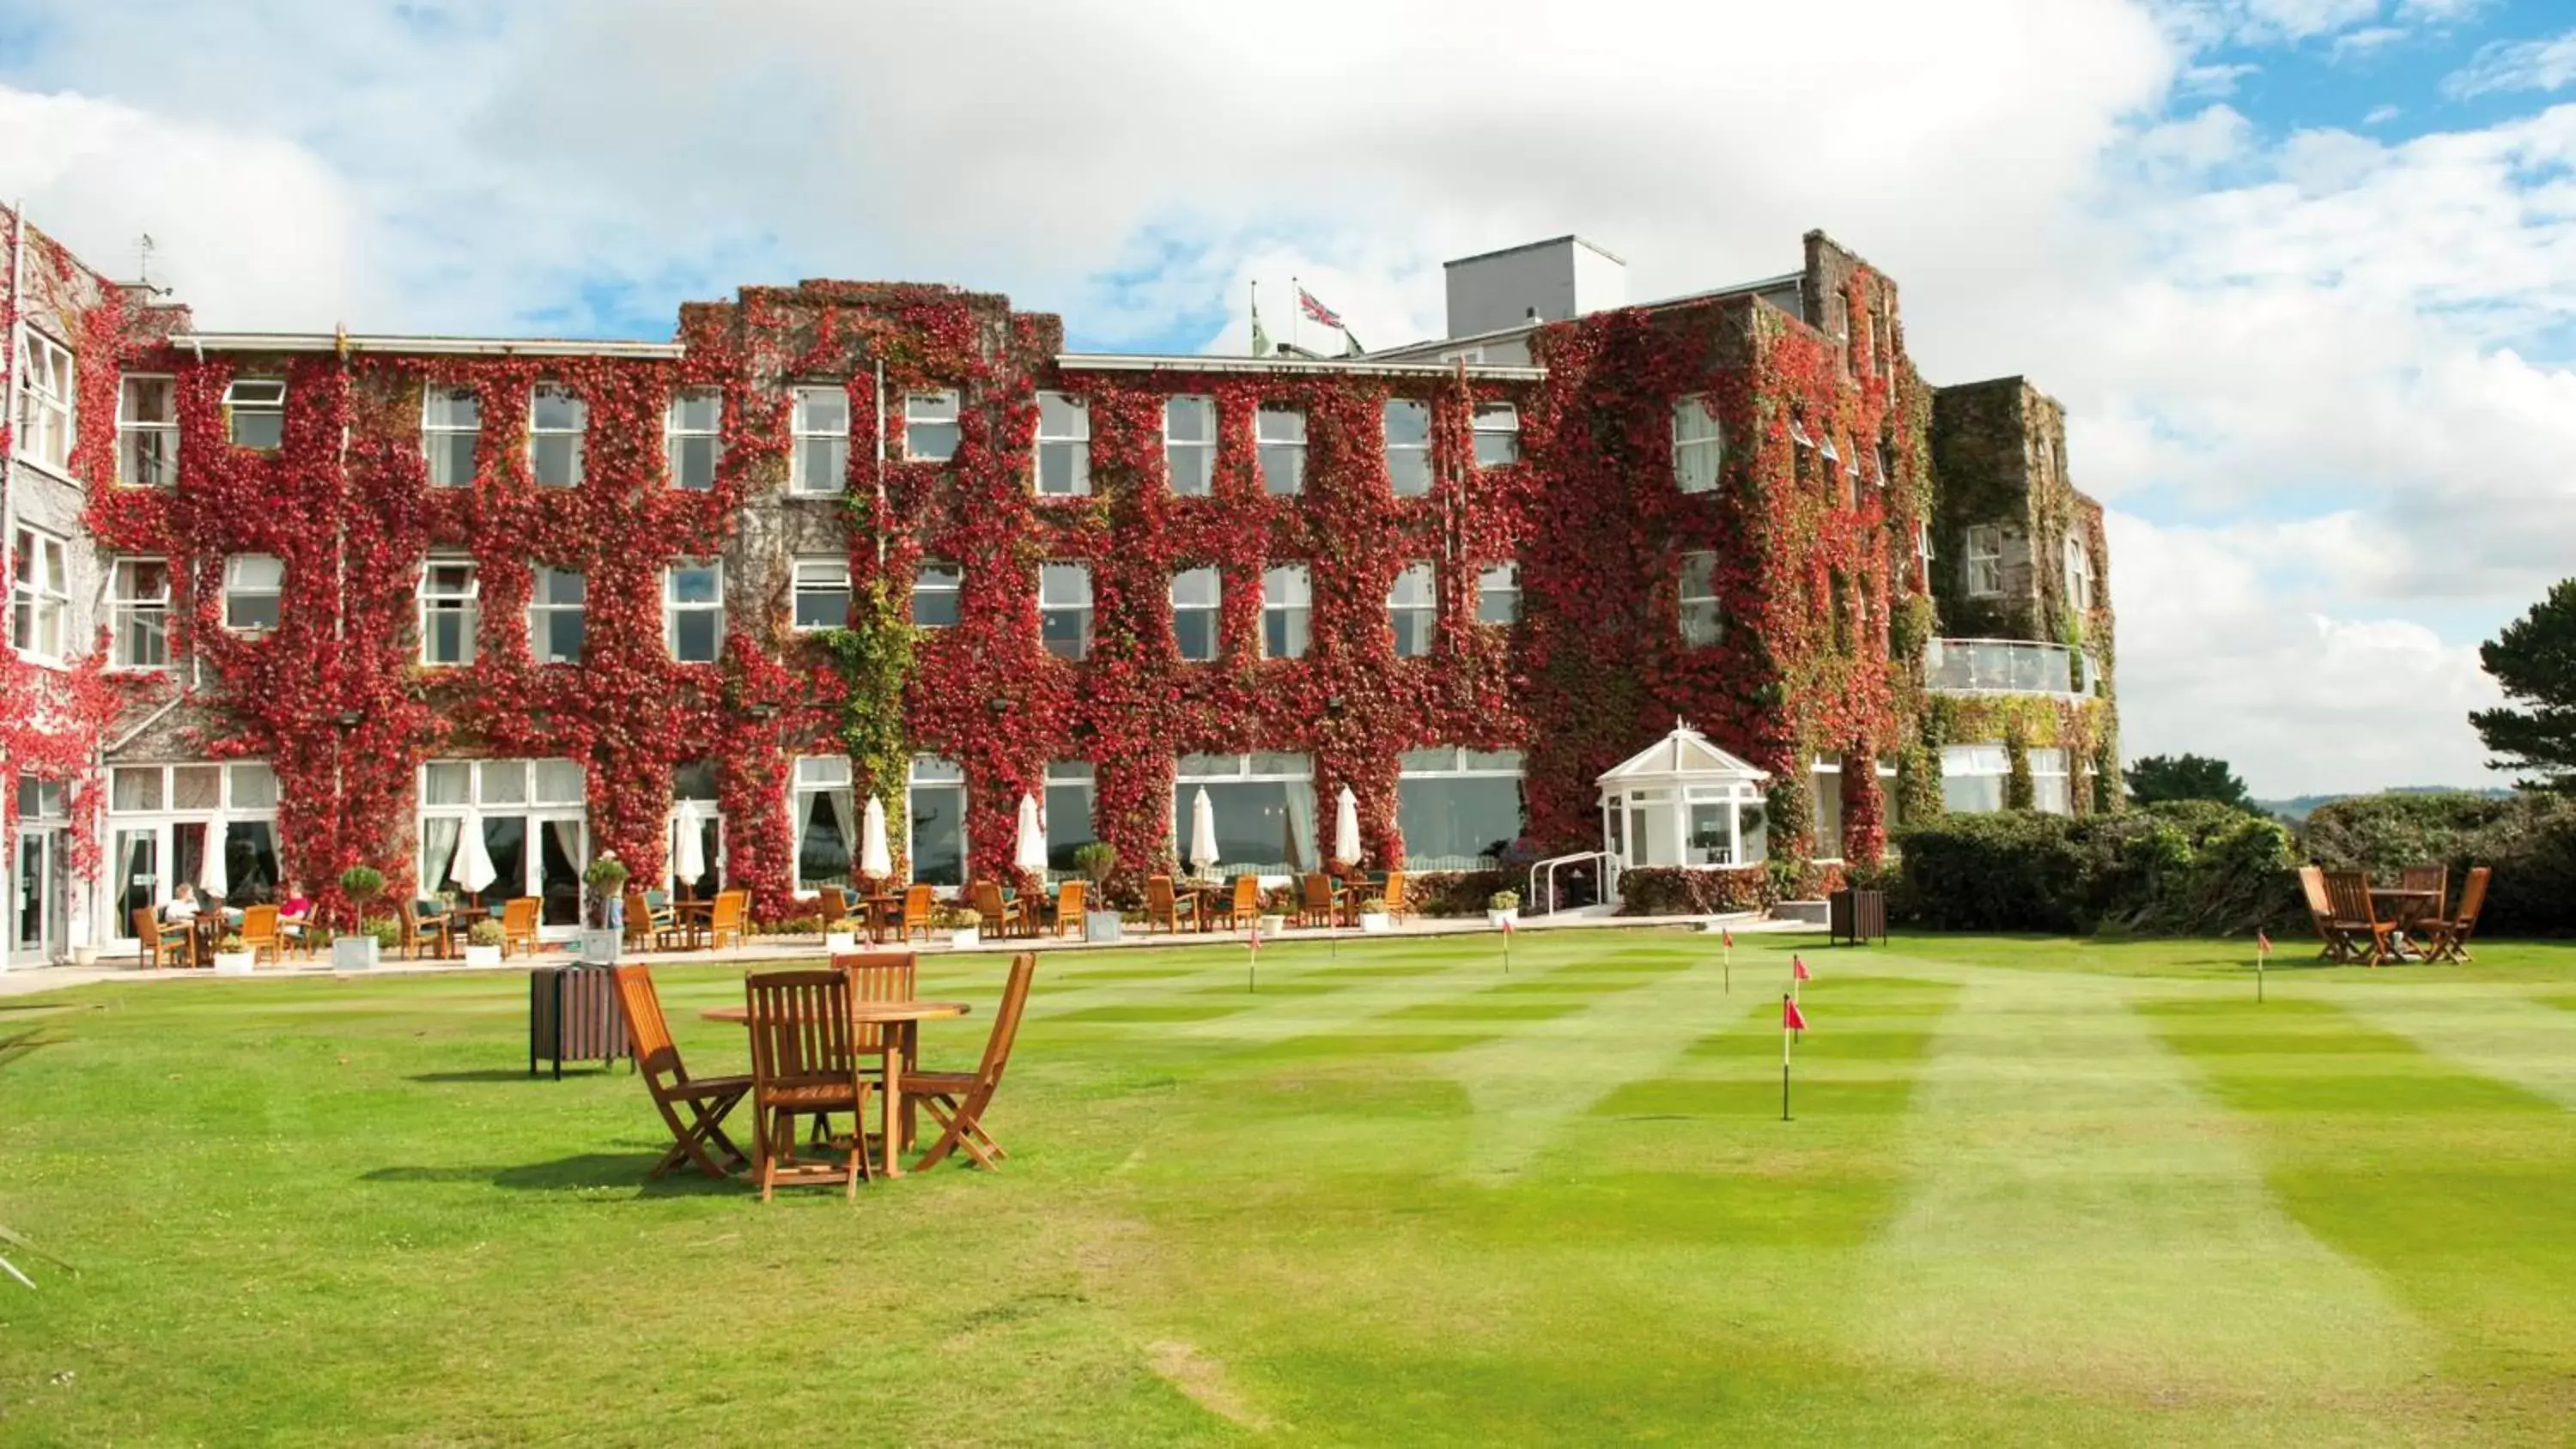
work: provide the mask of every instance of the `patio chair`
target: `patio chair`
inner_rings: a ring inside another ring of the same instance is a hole
[[[711,949],[721,949],[729,942],[738,947],[745,943],[747,924],[746,920],[749,892],[741,890],[727,890],[717,894],[712,903],[708,928],[709,945]]]
[[[859,1179],[870,1175],[863,1121],[870,1085],[861,1072],[850,1015],[849,976],[838,970],[756,973],[745,979],[755,1115],[754,1162],[763,1202],[771,1200],[776,1185],[841,1183],[854,1200]],[[852,1131],[845,1162],[799,1162],[796,1157],[795,1118],[848,1112],[863,1129]]]
[[[647,952],[655,948],[657,940],[655,919],[645,892],[639,889],[628,889],[623,894],[622,940],[626,948]]]
[[[670,1034],[648,965],[630,964],[614,967],[615,983],[635,1062],[655,1105],[675,1141],[647,1175],[652,1181],[684,1162],[694,1163],[706,1176],[722,1179],[748,1165],[749,1157],[722,1131],[721,1122],[754,1085],[749,1075],[706,1078],[691,1077]],[[723,1165],[708,1153],[710,1145],[725,1154]]]
[[[273,964],[282,964],[284,943],[280,930],[278,909],[274,904],[249,906],[245,908],[239,932],[245,948],[252,952],[255,963],[263,953]]]
[[[1070,932],[1080,932],[1087,907],[1087,882],[1079,880],[1068,880],[1059,887],[1057,897],[1052,909],[1052,926],[1055,934],[1060,938]]]
[[[1184,899],[1177,896],[1172,878],[1168,875],[1148,876],[1146,884],[1146,901],[1147,929],[1149,933],[1158,922],[1167,930],[1177,934],[1185,917],[1194,928],[1198,924],[1196,917],[1197,901],[1195,897]]]
[[[978,913],[985,933],[998,939],[1014,935],[1034,934],[1034,919],[1030,910],[1031,902],[1027,897],[1016,897],[1006,901],[997,882],[990,880],[977,880],[970,889],[973,909]]]
[[[503,952],[505,959],[514,948],[533,956],[539,952],[540,900],[534,897],[519,897],[504,901],[501,920],[504,935]]]
[[[1234,876],[1230,895],[1221,910],[1227,929],[1241,929],[1256,924],[1262,912],[1261,893],[1257,877],[1248,872]]]
[[[901,909],[898,935],[901,940],[910,941],[916,931],[925,942],[930,937],[934,895],[932,887],[925,884],[914,884],[907,889]]]
[[[961,1150],[977,1166],[992,1168],[1007,1156],[982,1123],[1007,1065],[1032,984],[1036,954],[1025,952],[1015,955],[988,1041],[977,1069],[970,1074],[905,1070],[901,1083],[907,1102],[918,1101],[942,1129],[941,1137],[914,1163],[914,1170],[926,1170]]]
[[[2304,897],[2312,922],[2323,943],[2320,959],[2334,963],[2343,963],[2352,959],[2355,950],[2350,934],[2337,924],[2321,868],[2311,865],[2301,867],[2298,872]]]
[[[2491,873],[2490,867],[2479,866],[2471,869],[2464,881],[2456,915],[2430,917],[2418,923],[2427,933],[2426,960],[2472,962],[2467,946],[2481,913]]]
[[[417,902],[407,898],[397,898],[395,905],[401,936],[399,948],[412,959],[418,960],[426,947],[436,959],[444,959],[454,953],[453,919],[443,914],[422,914]]]
[[[2394,958],[2395,923],[2379,920],[2370,892],[2368,873],[2363,871],[2326,871],[2325,882],[2335,927],[2350,936],[2354,955],[2372,967]]]
[[[196,949],[196,937],[193,930],[182,929],[165,936],[155,907],[137,907],[132,916],[143,966],[152,969],[167,969],[172,966],[191,968],[201,965]]]
[[[1406,895],[1406,873],[1400,870],[1390,870],[1386,875],[1382,885],[1381,894],[1386,904],[1386,912],[1391,919],[1399,919],[1411,914]]]
[[[1328,928],[1339,924],[1339,912],[1332,878],[1322,872],[1309,872],[1303,878],[1298,920],[1300,925],[1307,926],[1320,924]]]

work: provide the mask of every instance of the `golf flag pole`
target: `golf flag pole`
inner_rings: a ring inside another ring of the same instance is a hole
[[[1247,939],[1247,992],[1257,992],[1257,964],[1261,943],[1260,931],[1257,922]]]
[[[1793,975],[1790,999],[1794,1006],[1798,1001],[1802,983],[1812,978],[1812,974],[1803,961],[1802,955],[1793,953]],[[1803,1030],[1803,1021],[1797,1029]]]
[[[1512,942],[1515,932],[1514,917],[1506,915],[1500,924],[1503,935],[1503,964],[1505,974],[1510,974],[1510,959]]]
[[[2258,1005],[2264,1002],[2264,982],[2266,965],[2272,948],[2267,932],[2258,928],[2257,939],[2257,995]]]
[[[1792,1046],[1797,1034],[1802,1032],[1805,1024],[1801,1011],[1793,996],[1784,993],[1783,1000],[1782,1111],[1782,1122],[1791,1121],[1791,1076]]]
[[[1724,994],[1731,994],[1731,959],[1732,941],[1731,928],[1724,928],[1722,932],[1722,986]]]

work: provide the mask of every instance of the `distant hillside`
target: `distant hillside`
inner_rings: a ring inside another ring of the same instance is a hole
[[[2287,799],[2257,799],[2252,802],[2256,808],[2293,823],[2302,822],[2318,807],[2367,793],[2404,794],[2468,794],[2497,799],[2510,798],[2515,792],[2506,786],[2475,789],[2441,786],[2393,787],[2383,792],[2357,792],[2300,796]]]

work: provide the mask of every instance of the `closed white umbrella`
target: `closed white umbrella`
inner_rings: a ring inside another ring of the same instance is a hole
[[[206,823],[200,873],[196,885],[202,896],[220,900],[230,895],[226,855],[228,823],[220,813]]]
[[[1361,856],[1361,842],[1355,795],[1349,786],[1345,785],[1339,791],[1336,814],[1334,860],[1346,865],[1356,864]]]
[[[1206,787],[1197,788],[1193,804],[1190,858],[1195,869],[1202,874],[1210,873],[1219,862],[1213,806]]]
[[[1047,846],[1037,803],[1029,793],[1022,793],[1018,807],[1016,856],[1015,865],[1024,873],[1042,875],[1047,866]]]
[[[698,803],[694,800],[682,800],[678,806],[675,824],[677,839],[674,855],[673,871],[676,883],[693,888],[706,873],[707,867],[703,842],[703,820]]]
[[[478,896],[495,882],[497,873],[487,850],[479,817],[468,817],[462,822],[461,839],[449,875],[450,881],[467,894]]]
[[[863,839],[860,873],[865,878],[881,880],[891,877],[892,867],[883,802],[879,797],[872,795],[867,799],[862,828]]]

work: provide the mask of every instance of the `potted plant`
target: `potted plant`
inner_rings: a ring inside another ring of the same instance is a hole
[[[1507,923],[1517,923],[1519,917],[1520,895],[1515,891],[1506,889],[1492,893],[1488,898],[1487,915],[1489,925],[1499,927]]]
[[[1381,897],[1372,896],[1363,899],[1359,906],[1359,924],[1363,933],[1385,933],[1391,931],[1391,920],[1386,900]]]
[[[957,949],[970,949],[979,945],[981,916],[973,910],[953,906],[944,908],[937,919],[951,931],[950,944]]]
[[[858,950],[857,936],[862,927],[859,919],[844,916],[827,922],[824,929],[824,942],[827,952],[835,954],[851,953]]]
[[[227,933],[216,946],[211,960],[216,975],[250,975],[254,967],[254,954],[238,933]]]
[[[340,970],[370,969],[378,965],[386,945],[367,925],[364,918],[366,905],[382,893],[385,881],[382,872],[364,865],[355,865],[343,871],[337,881],[361,928],[333,938],[332,946],[334,968]],[[399,927],[392,932],[394,948],[399,946]]]
[[[624,888],[630,873],[612,851],[603,850],[584,871],[583,879],[588,891],[586,922],[580,938],[580,961],[587,965],[614,965],[618,961],[623,935]]]
[[[501,922],[487,918],[473,923],[469,929],[464,952],[465,963],[469,966],[497,967],[501,965],[505,937]]]
[[[1076,847],[1072,855],[1073,864],[1090,882],[1084,914],[1084,939],[1092,943],[1116,942],[1122,939],[1122,916],[1106,899],[1106,885],[1116,866],[1118,856],[1114,847],[1103,841],[1091,841]]]

